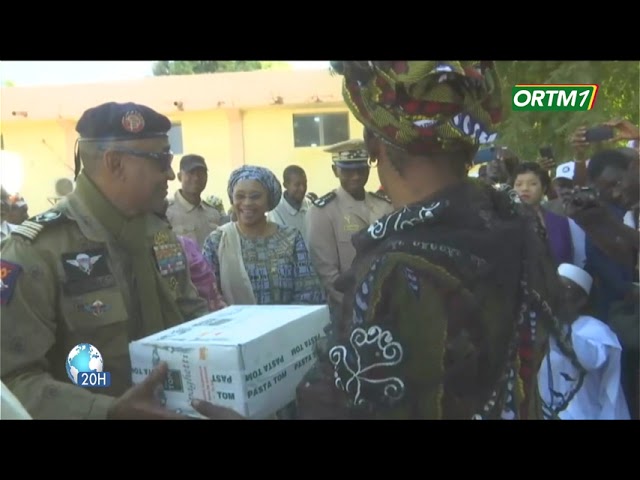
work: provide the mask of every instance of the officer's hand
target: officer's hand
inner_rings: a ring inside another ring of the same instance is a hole
[[[126,391],[121,397],[117,398],[109,410],[107,416],[108,419],[144,419],[151,420],[174,419],[189,419],[189,417],[172,412],[160,404],[155,394],[158,389],[162,388],[163,384],[168,372],[168,365],[163,362],[155,368],[144,381]]]
[[[193,400],[192,403],[193,408],[202,415],[211,420],[246,420],[246,418],[235,411],[231,409],[211,404],[211,403],[201,400]]]

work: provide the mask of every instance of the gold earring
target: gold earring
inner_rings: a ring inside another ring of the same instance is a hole
[[[367,162],[369,167],[371,168],[375,168],[377,166],[378,160],[377,158],[373,157],[369,157],[368,162]]]

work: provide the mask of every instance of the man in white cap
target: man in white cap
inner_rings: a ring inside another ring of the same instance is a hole
[[[551,185],[557,197],[543,204],[544,208],[558,215],[565,216],[564,205],[564,201],[568,199],[571,195],[574,185],[575,162],[567,162],[557,166],[554,178]]]
[[[582,314],[587,304],[593,281],[592,277],[584,270],[572,264],[561,264],[558,268],[558,273],[565,288],[566,304],[570,318],[577,318],[570,326],[571,337],[574,350],[584,372],[578,371],[560,349],[555,341],[551,340],[548,353],[542,363],[538,374],[539,392],[544,403],[543,410],[548,411],[550,406],[565,402],[569,403],[559,415],[560,420],[630,420],[629,409],[620,383],[621,357],[622,348],[615,334],[607,325],[593,317]],[[582,378],[583,384],[573,398],[567,398],[566,392],[573,390],[571,386]]]

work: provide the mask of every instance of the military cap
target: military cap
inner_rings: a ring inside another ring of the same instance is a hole
[[[77,123],[76,130],[80,136],[80,141],[115,141],[134,140],[166,136],[171,127],[171,122],[167,117],[146,106],[133,103],[121,103],[109,102],[87,110],[83,114]]]
[[[79,137],[78,142],[121,141],[145,139],[151,138],[168,137],[168,132],[171,128],[171,122],[167,117],[146,106],[129,102],[125,103],[110,102],[88,109],[83,113],[76,126]],[[80,170],[80,156],[76,150],[75,161],[75,177],[77,177]]]
[[[189,154],[184,156],[183,156],[180,162],[180,170],[187,172],[191,171],[196,168],[202,168],[207,169],[207,166],[205,160],[202,156],[193,154]]]
[[[347,169],[352,169],[368,167],[369,155],[363,140],[357,139],[350,139],[327,147],[324,151],[332,154],[332,160],[335,166]]]

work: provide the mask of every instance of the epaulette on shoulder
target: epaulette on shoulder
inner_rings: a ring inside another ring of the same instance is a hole
[[[336,194],[335,191],[331,191],[315,200],[313,203],[316,207],[322,208],[326,206],[326,205],[336,198]]]
[[[42,231],[56,225],[70,221],[71,221],[64,213],[58,210],[52,209],[30,218],[25,221],[12,231],[12,235],[18,235],[31,241],[35,240]]]
[[[376,192],[367,192],[371,195],[379,199],[386,201],[387,203],[391,203],[391,199],[389,197],[382,193]]]

